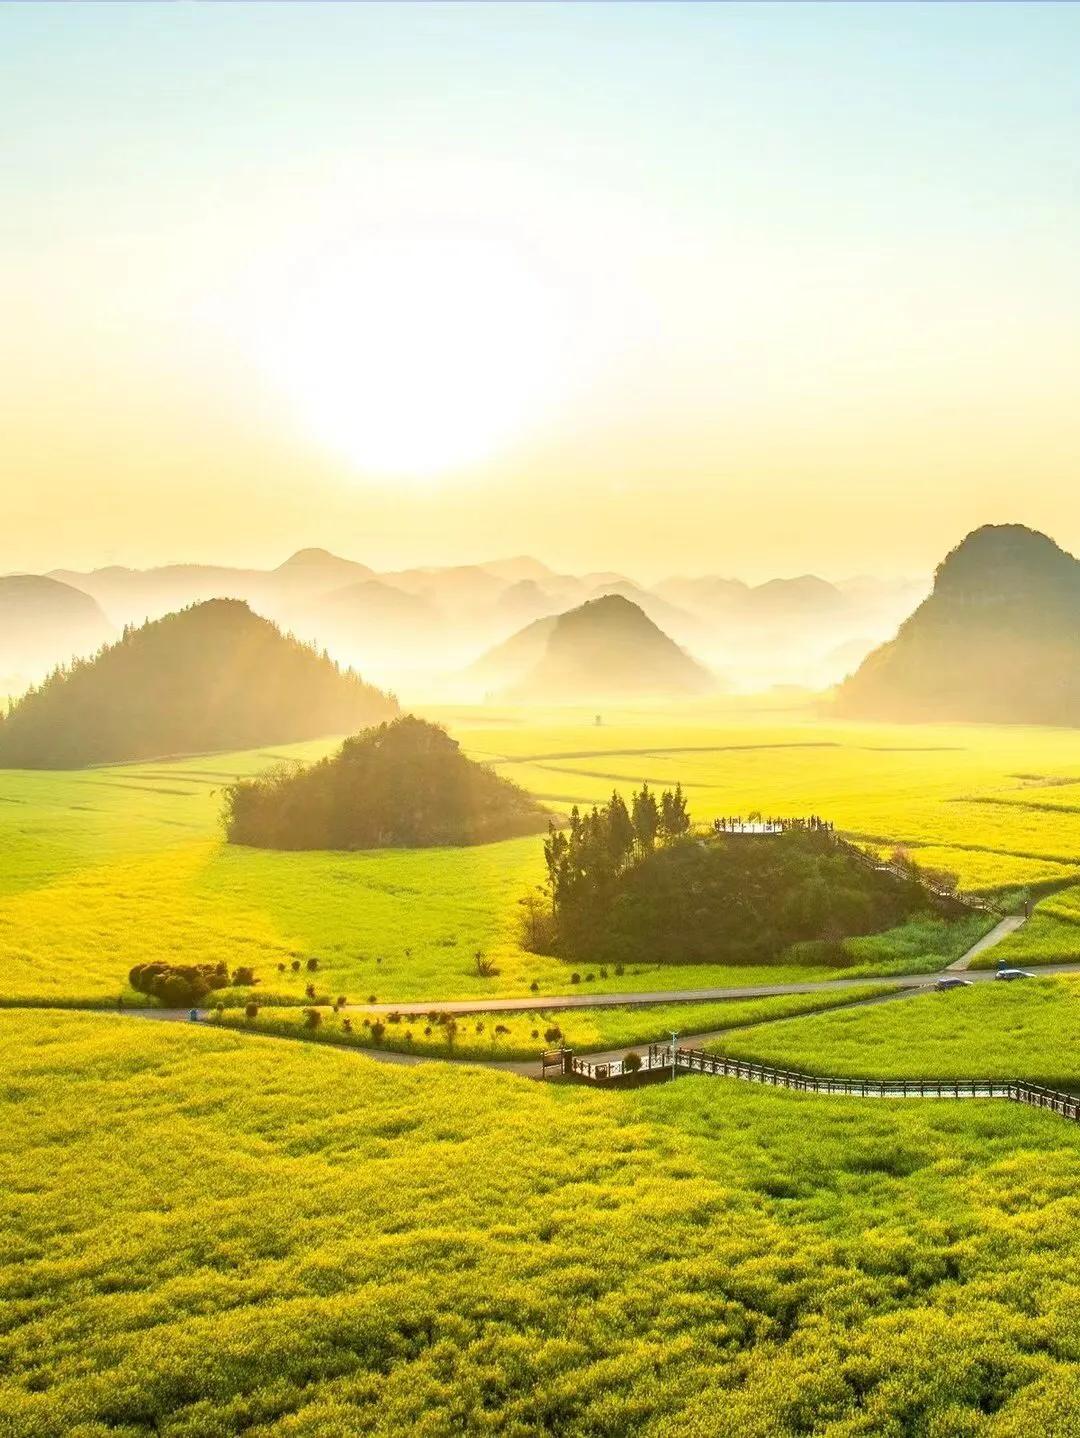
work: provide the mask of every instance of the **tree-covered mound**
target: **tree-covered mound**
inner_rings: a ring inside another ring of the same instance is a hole
[[[461,753],[458,743],[437,726],[408,714],[348,738],[337,753],[310,766],[279,765],[257,779],[238,782],[227,790],[224,819],[228,839],[234,843],[282,849],[350,849],[460,845],[483,843],[542,831],[550,814],[521,788]]]
[[[938,568],[932,593],[903,624],[895,638],[872,652],[837,692],[837,710],[852,717],[912,721],[971,720],[1000,723],[1080,724],[1080,562],[1045,535],[1019,525],[985,526],[968,535]]]
[[[332,662],[326,655],[289,637],[238,600],[211,600],[132,629],[92,658],[57,670],[41,685],[28,691],[0,722],[0,765],[13,768],[69,768],[187,753],[250,748],[348,731],[397,713],[397,701]]]
[[[782,832],[693,834],[681,791],[666,792],[658,799],[645,785],[628,807],[619,795],[584,816],[573,810],[568,830],[551,829],[545,847],[549,906],[543,911],[538,901],[526,901],[525,942],[570,957],[615,962],[755,964],[776,961],[796,944],[813,942],[813,957],[820,961],[842,957],[842,939],[887,930],[921,913],[957,914],[960,901],[932,886],[918,867],[904,860],[887,865],[840,838],[821,821],[791,822]]]

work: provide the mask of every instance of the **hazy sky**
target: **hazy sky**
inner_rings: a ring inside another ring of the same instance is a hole
[[[276,562],[300,545],[321,544],[381,567],[528,551],[564,566],[742,574],[920,572],[978,522],[1021,519],[1080,550],[1080,7],[1068,5],[278,5],[0,5],[0,569],[192,558]]]

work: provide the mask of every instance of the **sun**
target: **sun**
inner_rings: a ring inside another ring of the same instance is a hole
[[[262,346],[262,359],[280,393],[315,440],[343,455],[359,471],[379,475],[424,479],[483,460],[511,442],[539,420],[555,394],[567,337],[558,291],[511,249],[468,233],[381,237],[319,257],[317,272],[292,282],[276,324]]]

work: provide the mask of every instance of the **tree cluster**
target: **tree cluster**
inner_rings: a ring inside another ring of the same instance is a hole
[[[156,999],[166,1007],[184,1008],[199,1006],[211,992],[231,986],[253,986],[259,982],[253,970],[247,966],[237,967],[231,975],[225,962],[187,965],[172,964],[165,961],[154,961],[133,966],[127,979],[133,989]]]
[[[690,831],[690,819],[680,784],[657,797],[644,782],[641,789],[632,794],[629,807],[616,790],[607,802],[582,815],[577,806],[572,809],[568,827],[560,830],[551,822],[544,849],[548,888],[554,913],[581,903],[602,903],[609,899],[620,876],[632,865],[649,857],[657,848],[677,841]]]
[[[517,785],[467,757],[441,727],[408,715],[366,730],[346,740],[337,753],[310,766],[279,765],[258,778],[239,782],[226,789],[223,820],[229,842],[280,849],[352,849],[476,844],[537,832],[545,826],[549,812]]]
[[[829,824],[789,826],[766,833],[715,833],[695,838],[680,790],[655,797],[644,785],[627,806],[618,795],[588,815],[572,814],[569,830],[551,830],[544,849],[551,906],[544,912],[537,900],[524,904],[523,942],[537,949],[599,962],[760,963],[778,960],[796,943],[812,941],[840,957],[843,938],[885,930],[920,913],[954,911],[956,899],[927,884],[917,869],[886,866],[836,836]]]

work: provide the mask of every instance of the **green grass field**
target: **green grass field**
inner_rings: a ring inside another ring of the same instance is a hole
[[[847,989],[739,1000],[583,1008],[544,1012],[479,1012],[459,1016],[452,1044],[434,1012],[421,1016],[370,1014],[319,1009],[319,1024],[311,1026],[306,1011],[295,1006],[263,1008],[254,1019],[248,1019],[242,1009],[228,1009],[208,1021],[253,1032],[355,1047],[380,1049],[429,1057],[532,1061],[558,1041],[581,1054],[666,1041],[673,1030],[690,1035],[822,1010],[891,992],[894,986],[866,984]],[[554,1025],[561,1030],[562,1040],[546,1042],[544,1035]],[[386,1032],[372,1039],[370,1022],[382,1021]]]
[[[69,1013],[1,1014],[0,1408],[5,1432],[21,1437],[334,1438],[355,1434],[475,1434],[751,1438],[903,1434],[1062,1438],[1074,1432],[1080,1133],[1057,1118],[1005,1104],[881,1104],[789,1094],[704,1078],[621,1094],[561,1088],[467,1068],[390,1069],[354,1055],[186,1027]]]
[[[115,1001],[133,964],[155,958],[254,964],[263,1002],[302,1002],[307,975],[292,975],[292,961],[318,957],[320,990],[385,1001],[527,994],[535,981],[540,997],[570,991],[570,971],[558,960],[524,953],[517,941],[518,898],[543,878],[538,838],[463,850],[283,854],[225,846],[217,822],[221,786],[238,775],[256,772],[287,751],[273,750],[59,774],[0,771],[0,1000],[55,1003]],[[1024,884],[1065,884],[1080,871],[1080,741],[1074,731],[956,727],[842,726],[691,704],[678,713],[644,710],[610,718],[600,729],[586,716],[448,711],[444,716],[468,750],[561,807],[603,797],[616,784],[683,782],[697,819],[750,810],[823,813],[851,833],[886,847],[902,842],[927,863],[955,868],[969,888],[1011,889]],[[702,966],[675,969],[644,966],[589,983],[596,994],[894,972],[934,968],[963,948],[961,933],[935,938],[930,932],[856,942],[843,970],[784,963],[763,971]],[[1079,955],[1080,886],[1052,895],[1031,925],[1000,951],[1029,963]],[[473,957],[479,949],[496,963],[498,977],[479,979]],[[292,747],[290,753],[313,757],[331,747],[330,742]]]
[[[712,1046],[732,1055],[824,1075],[869,1077],[984,1078],[1025,1078],[1062,1090],[1080,1091],[1080,979],[1065,976],[978,985],[969,989],[921,994],[885,1004],[736,1031]]]

